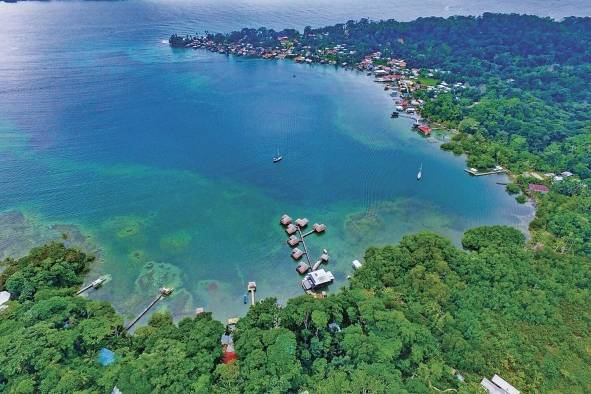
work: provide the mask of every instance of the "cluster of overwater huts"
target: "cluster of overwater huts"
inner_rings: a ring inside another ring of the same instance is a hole
[[[323,249],[322,253],[317,261],[313,265],[311,263],[307,246],[304,239],[307,236],[313,234],[321,234],[325,232],[327,228],[325,224],[314,223],[311,230],[304,233],[301,231],[308,226],[309,222],[308,218],[299,218],[293,221],[291,217],[284,213],[280,220],[280,224],[284,226],[285,230],[288,235],[287,244],[292,248],[291,257],[298,262],[305,255],[307,263],[302,261],[297,264],[296,271],[301,275],[305,275],[301,283],[304,290],[312,295],[317,294],[313,291],[334,282],[334,275],[329,271],[319,267],[323,264],[327,264],[330,257],[327,250]],[[363,265],[357,260],[352,263],[353,269],[358,269]],[[298,246],[302,246],[303,250]]]
[[[312,291],[334,282],[334,276],[331,272],[320,268],[321,264],[326,264],[329,260],[328,250],[324,249],[318,260],[312,266],[304,238],[309,235],[314,234],[320,234],[326,232],[326,225],[318,223],[312,224],[312,230],[305,233],[301,232],[310,224],[308,218],[299,218],[294,221],[289,215],[284,214],[280,220],[280,224],[284,226],[285,230],[288,235],[287,244],[292,247],[291,256],[294,260],[298,261],[305,256],[308,263],[300,261],[295,270],[301,275],[305,275],[302,281],[302,286],[305,291]],[[303,246],[303,251],[299,246]]]

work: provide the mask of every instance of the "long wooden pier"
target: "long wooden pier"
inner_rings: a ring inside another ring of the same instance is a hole
[[[314,230],[310,231],[310,232],[303,235],[299,226],[297,226],[297,230],[300,236],[301,242],[304,248],[304,254],[308,262],[308,264],[310,267],[312,266],[311,261],[309,257],[309,253],[306,245],[304,237],[314,232]]]
[[[250,293],[251,297],[251,305],[254,306],[255,304],[255,298],[256,286],[256,282],[251,281],[251,282],[248,283],[247,290]]]
[[[103,283],[107,280],[107,277],[103,276],[102,276],[92,282],[86,286],[82,288],[77,292],[76,291],[76,295],[79,295],[88,290],[91,288],[97,289],[101,287]]]
[[[131,322],[124,328],[124,331],[129,331],[147,312],[159,301],[164,297],[166,297],[170,295],[174,289],[165,288],[161,288],[157,297]]]
[[[501,167],[502,168],[496,168],[492,170],[488,171],[481,172],[474,168],[465,168],[464,171],[473,176],[480,176],[493,175],[498,174],[507,173],[507,170]]]

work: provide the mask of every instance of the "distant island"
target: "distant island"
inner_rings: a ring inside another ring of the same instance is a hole
[[[225,54],[326,64],[361,71],[396,92],[392,109],[406,115],[411,107],[427,125],[444,129],[453,136],[441,148],[464,155],[475,172],[501,166],[511,171],[512,181],[505,188],[521,202],[530,199],[538,208],[529,240],[518,230],[504,226],[483,226],[466,231],[458,248],[440,235],[427,232],[406,236],[396,245],[369,248],[347,286],[338,293],[317,299],[303,294],[280,306],[275,299],[265,299],[255,304],[244,317],[222,324],[203,311],[176,324],[167,312],[154,313],[148,325],[131,334],[124,330],[123,320],[110,305],[75,295],[83,285],[93,257],[56,243],[33,249],[26,258],[4,260],[0,280],[0,391],[19,393],[53,392],[174,393],[433,393],[524,392],[591,393],[591,191],[591,18],[567,18],[561,22],[532,16],[487,14],[480,17],[424,18],[409,22],[359,20],[318,29],[272,31],[264,28],[201,36],[170,36],[173,48],[202,48]]]

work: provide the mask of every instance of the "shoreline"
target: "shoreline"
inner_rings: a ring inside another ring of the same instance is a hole
[[[207,36],[187,36],[183,37],[172,34],[168,41],[170,48],[200,50],[232,56],[266,60],[290,60],[298,64],[319,65],[325,66],[329,65],[349,71],[356,71],[374,79],[373,83],[384,86],[384,91],[392,91],[396,94],[387,94],[393,101],[394,108],[390,117],[395,119],[400,117],[413,120],[413,125],[410,131],[425,138],[427,143],[440,145],[450,139],[440,140],[429,140],[434,131],[449,135],[455,135],[460,132],[455,129],[451,129],[438,122],[429,122],[420,115],[424,101],[415,99],[411,93],[421,89],[436,92],[452,92],[457,89],[465,89],[467,85],[462,83],[449,84],[442,79],[436,87],[419,82],[424,69],[408,68],[405,59],[385,58],[386,65],[374,65],[374,60],[384,64],[380,51],[365,56],[363,61],[351,64],[345,63],[340,64],[317,55],[294,53],[283,44],[287,41],[287,37],[280,37],[279,41],[283,47],[270,49],[262,47],[255,48],[249,44],[226,43],[218,44]],[[516,202],[521,205],[525,204],[532,205],[533,213],[527,225],[527,235],[531,236],[529,229],[529,223],[535,219],[537,212],[537,206],[535,198],[524,193],[527,198],[527,203]],[[517,176],[508,169],[503,167],[503,171],[511,183],[515,183]],[[434,76],[434,70],[425,69],[429,78]],[[465,163],[467,165],[468,155],[464,152]],[[471,176],[469,169],[467,166],[465,170]],[[505,190],[505,194],[512,195]],[[341,49],[347,46],[343,45]]]
[[[396,97],[392,97],[392,91],[384,91],[384,95],[388,101],[393,100],[400,97],[401,93],[399,89],[395,87],[394,89],[396,90]],[[372,83],[373,85],[378,84],[378,86],[385,86],[380,82],[376,82],[374,79],[373,81],[369,78],[365,78],[365,80],[368,84]],[[123,315],[128,315],[129,311],[124,310],[120,308],[117,308],[117,311]],[[436,143],[438,146],[441,141],[438,141],[434,138],[426,141],[429,142]],[[340,69],[346,70],[348,71],[355,70],[355,68],[337,67]],[[356,77],[361,76],[361,70],[357,70]],[[98,265],[95,263],[91,272],[95,270]],[[419,117],[409,117],[414,120]],[[84,234],[88,236],[88,231],[85,231]],[[97,255],[97,262],[99,259],[99,255]],[[512,226],[516,226],[516,224],[512,224]],[[338,293],[339,289],[335,289]],[[410,126],[408,131],[411,131]],[[55,240],[60,241],[59,238]],[[404,116],[405,119],[408,116]],[[535,217],[535,211],[533,217]],[[90,279],[94,279],[89,277],[88,277]],[[102,273],[104,272],[99,272]],[[346,281],[345,284],[346,286]]]

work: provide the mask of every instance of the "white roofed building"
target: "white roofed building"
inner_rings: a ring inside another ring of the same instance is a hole
[[[323,269],[319,269],[312,272],[306,276],[302,282],[302,287],[306,290],[311,290],[318,287],[331,283],[335,279],[333,275],[330,271],[326,271]]]
[[[506,381],[499,376],[495,374],[490,381],[485,378],[482,379],[481,384],[488,392],[490,394],[520,394],[520,391],[518,390]]]

